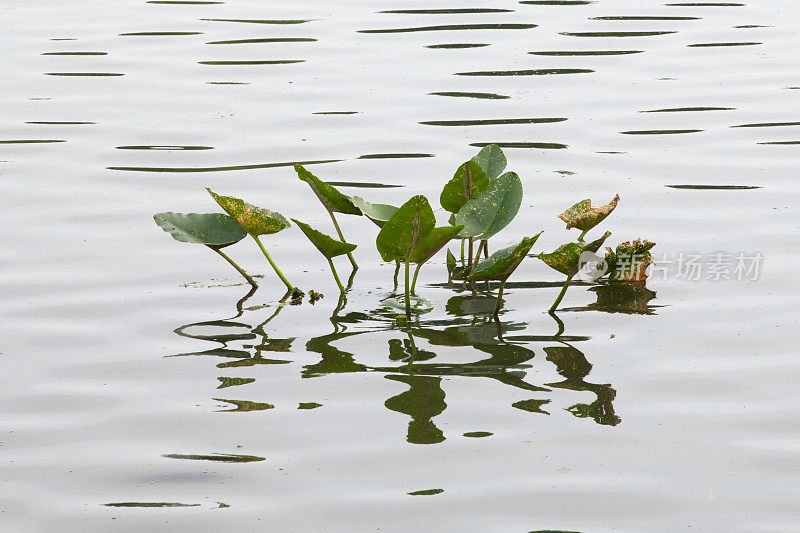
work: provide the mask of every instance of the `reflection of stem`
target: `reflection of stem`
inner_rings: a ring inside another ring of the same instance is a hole
[[[558,330],[554,337],[557,337],[563,334],[565,330],[565,326],[562,320],[552,311],[549,312],[549,313],[551,317],[555,320],[558,326]]]
[[[409,274],[409,260],[410,259],[406,258],[405,263],[405,300],[406,314],[408,319],[411,319],[410,299]]]
[[[336,230],[339,237],[342,242],[346,242],[345,239],[332,211],[328,210],[330,216],[332,220]],[[353,257],[351,252],[348,252],[347,255],[354,269],[358,269],[358,266],[355,261]]]
[[[327,258],[332,273],[341,293],[345,293],[345,290],[338,275],[333,262],[331,258]]]
[[[355,270],[352,270],[350,275],[348,279],[348,282],[346,288],[348,290],[352,287],[355,277],[357,269],[353,269]]]
[[[573,275],[569,275],[567,279],[562,287],[561,291],[553,304],[549,310],[551,313],[555,311],[558,306],[561,302],[567,290],[572,279]]]
[[[498,314],[502,301],[503,294],[506,281],[505,279],[501,281],[498,294],[496,305],[492,314],[497,318]]]
[[[256,286],[253,286],[247,294],[243,297],[236,303],[237,315],[231,318],[236,318],[240,317],[243,313],[243,306],[246,301],[256,292],[257,288]]]
[[[280,270],[272,259],[267,251],[257,236],[253,235],[253,238],[256,242],[264,255],[282,282],[286,285],[289,292],[293,292],[295,288],[286,278]]]
[[[415,360],[417,355],[417,348],[410,328],[406,331],[409,339],[411,350],[410,356],[408,360],[408,366],[410,367]]]
[[[400,269],[400,259],[396,260],[396,266],[394,276],[394,287],[393,292],[397,293],[398,285],[398,277]]]
[[[339,330],[339,326],[337,318],[338,313],[343,309],[347,302],[346,297],[346,292],[342,291],[339,298],[337,305],[332,314],[331,319],[332,323],[334,324],[334,328],[337,333]]]
[[[420,269],[422,265],[422,263],[418,263],[414,273],[410,291],[412,295],[416,295],[415,291],[415,287]]]
[[[239,272],[247,281],[251,285],[255,288],[258,286],[255,280],[240,266],[226,254],[217,247],[211,246],[207,246],[211,249],[217,253]]]

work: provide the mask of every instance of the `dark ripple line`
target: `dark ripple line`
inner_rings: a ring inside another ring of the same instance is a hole
[[[768,127],[799,126],[800,122],[774,122],[772,123],[757,123],[745,124],[730,126],[732,128],[745,128]]]
[[[455,75],[464,76],[515,76],[538,75],[554,75],[569,74],[592,73],[596,71],[589,69],[578,69],[562,68],[560,69],[543,69],[523,70],[501,71],[485,71],[467,72],[455,73]]]
[[[711,111],[732,110],[736,110],[736,108],[726,107],[685,107],[681,108],[669,108],[652,110],[648,110],[638,111],[641,113],[647,113],[670,112],[688,112]]]
[[[486,43],[452,43],[448,44],[442,44],[426,45],[426,48],[437,49],[459,49],[476,48],[490,46],[490,44]]]
[[[311,114],[318,115],[349,115],[358,114],[361,112],[355,111],[326,111],[322,112],[314,112]]]
[[[266,458],[258,456],[237,454],[215,454],[211,455],[193,454],[164,454],[163,457],[167,458],[185,460],[202,460],[222,462],[244,463],[251,462],[257,462],[266,460]]]
[[[162,150],[166,151],[171,150],[210,150],[215,148],[209,146],[187,145],[126,145],[124,146],[117,146],[116,149],[129,150]]]
[[[427,93],[430,95],[444,96],[451,97],[461,97],[481,99],[509,99],[509,96],[492,93],[468,92],[444,91],[446,92],[439,92]]]
[[[192,0],[149,0],[145,3],[154,4],[181,5],[198,5],[221,4],[225,3],[221,1],[214,1]]]
[[[266,65],[287,64],[291,64],[305,62],[305,60],[214,60],[212,61],[198,61],[199,64],[210,65],[224,66],[247,65]]]
[[[380,153],[376,154],[367,154],[359,156],[357,159],[381,159],[404,158],[421,158],[434,157],[434,154],[424,153]]]
[[[156,507],[187,507],[200,506],[200,504],[190,504],[175,502],[114,502],[103,504],[104,506],[115,507],[143,507],[147,508]]]
[[[91,125],[96,124],[95,122],[73,121],[27,121],[26,124],[45,125]]]
[[[391,33],[402,33],[428,31],[470,30],[491,29],[527,29],[536,28],[537,24],[463,24],[461,25],[442,25],[418,27],[406,28],[378,29],[372,30],[357,30],[358,33],[384,34]]]
[[[333,181],[328,181],[329,184],[335,186],[339,187],[362,188],[395,188],[406,187],[403,185],[388,184],[376,183],[365,182]]]
[[[51,52],[43,53],[40,55],[65,56],[95,56],[108,55],[108,52],[80,51],[75,51],[73,52]]]
[[[663,5],[668,6],[696,7],[739,7],[744,6],[747,4],[739,3],[733,3],[711,2],[694,2],[692,3],[668,3]]]
[[[222,85],[248,85],[251,83],[249,82],[228,82],[216,81],[212,81],[210,82],[206,82],[207,84]]]
[[[39,139],[18,139],[16,140],[0,140],[0,144],[32,144],[53,143],[57,143],[66,142],[66,140]]]
[[[586,5],[596,3],[596,0],[522,0],[518,3],[522,4],[535,5]]]
[[[764,188],[760,186],[728,185],[664,185],[669,188],[691,190],[747,190]]]
[[[678,33],[676,31],[619,31],[615,32],[560,32],[560,35],[580,37],[634,37],[655,36]]]
[[[590,20],[606,20],[629,21],[670,21],[693,20],[701,20],[701,17],[685,16],[602,16],[598,17],[590,17]]]
[[[179,36],[196,35],[200,35],[204,32],[179,32],[140,32],[122,33],[118,36]]]
[[[673,130],[638,130],[624,131],[620,132],[621,134],[632,135],[661,135],[682,134],[695,133],[705,131],[700,129],[675,129]]]
[[[792,141],[778,141],[764,142],[760,142],[757,144],[764,145],[800,145],[800,140],[796,140]]]
[[[702,43],[690,44],[686,47],[724,47],[745,46],[760,45],[764,43],[758,42],[731,42],[725,43],[724,41],[719,43]]]
[[[513,10],[507,9],[485,8],[456,8],[454,9],[421,9],[393,10],[379,11],[376,13],[397,14],[467,14],[490,13],[498,13],[513,12]]]
[[[204,19],[199,19],[203,21],[230,22],[239,23],[266,24],[279,25],[290,25],[306,23],[315,19],[288,19],[284,20],[266,19]]]
[[[501,148],[524,148],[547,149],[565,149],[569,147],[567,145],[559,143],[537,142],[477,142],[475,143],[470,143],[470,146],[479,147],[484,147],[490,145],[495,145]]]
[[[641,53],[644,51],[638,50],[608,50],[604,51],[549,51],[529,52],[527,54],[545,56],[605,56],[624,55]]]
[[[221,44],[248,44],[271,43],[309,42],[316,42],[319,40],[315,38],[255,38],[251,39],[228,40],[207,42],[206,44],[214,45]]]
[[[67,76],[100,77],[105,77],[124,76],[124,74],[122,73],[92,72],[55,72],[51,73],[45,73],[45,75],[56,76]]]
[[[296,164],[307,165],[331,163],[344,161],[340,159],[332,160],[296,161],[292,162],[272,163],[243,165],[212,167],[136,167],[120,166],[106,167],[107,169],[112,170],[147,172],[182,173],[201,172],[210,172],[240,170],[245,170],[291,166]]]
[[[459,120],[423,121],[418,123],[424,125],[447,126],[470,126],[493,125],[518,124],[530,124],[563,122],[568,118],[560,117],[556,118],[523,118],[501,119],[467,120]]]

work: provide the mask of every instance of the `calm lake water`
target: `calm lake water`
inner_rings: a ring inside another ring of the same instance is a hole
[[[102,1],[8,0],[0,6],[4,43],[3,117],[0,138],[0,370],[5,378],[0,394],[0,528],[4,531],[287,531],[676,532],[799,532],[800,445],[797,276],[800,271],[797,151],[800,147],[800,62],[796,51],[800,12],[796,1],[678,2],[643,0],[458,2]],[[422,269],[418,291],[437,305],[407,332],[378,303],[392,291],[392,266],[382,264],[373,244],[377,229],[363,218],[338,217],[361,265],[346,306],[335,315],[338,293],[325,263],[295,228],[263,239],[294,284],[326,294],[316,305],[279,306],[282,287],[250,241],[228,249],[247,269],[265,277],[251,296],[234,271],[202,247],[176,243],[152,222],[156,211],[219,212],[204,188],[235,195],[332,232],[329,218],[289,165],[298,161],[348,194],[398,205],[414,194],[426,194],[437,208],[439,192],[456,167],[487,143],[500,143],[526,188],[522,211],[513,224],[492,240],[497,249],[544,230],[533,251],[549,251],[574,236],[555,215],[585,197],[604,204],[620,193],[621,205],[602,226],[613,232],[609,245],[643,236],[657,243],[654,255],[674,263],[626,305],[609,304],[602,287],[574,286],[554,319],[545,312],[558,292],[559,276],[535,259],[524,262],[509,283],[499,325],[484,318],[495,299],[447,289],[443,253]],[[757,275],[713,274],[739,257],[762,257]],[[677,272],[678,260],[699,256],[700,273]]]

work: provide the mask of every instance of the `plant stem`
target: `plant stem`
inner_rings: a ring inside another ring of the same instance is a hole
[[[339,288],[341,293],[345,293],[345,290],[338,275],[333,262],[331,258],[327,258],[329,264],[333,275],[336,282]]]
[[[396,292],[398,287],[398,277],[400,269],[400,259],[396,260],[396,266],[394,276],[394,292]]]
[[[342,242],[346,242],[341,230],[334,216],[333,211],[329,210],[329,214],[332,220],[338,235]],[[358,269],[358,266],[355,261],[353,257],[351,252],[348,252],[347,255],[354,269]]]
[[[461,242],[461,247],[460,245],[461,251],[461,263],[462,267],[464,266],[465,258],[465,241],[462,237]]]
[[[474,266],[476,266],[480,258],[481,252],[485,248],[486,244],[486,240],[481,240],[478,245],[476,252],[475,259],[473,263],[473,269],[474,271]]]
[[[503,294],[506,281],[505,279],[501,281],[498,294],[496,305],[493,312],[493,316],[497,317],[502,301]]]
[[[409,274],[409,261],[406,257],[405,264],[405,300],[406,314],[408,319],[411,319],[410,299]]]
[[[589,230],[584,230],[578,238],[578,241],[583,241],[586,234]]]
[[[414,273],[410,291],[412,295],[416,295],[415,291],[415,287],[420,269],[423,263],[419,263],[416,268]]]
[[[565,295],[573,276],[569,276],[565,282],[557,298],[549,310],[550,313],[554,312],[562,300]]]
[[[468,268],[472,266],[473,262],[473,249],[474,239],[473,237],[469,237],[468,257],[468,261],[467,266]]]
[[[252,236],[258,245],[264,255],[282,282],[286,285],[289,292],[293,292],[295,288],[286,278],[272,259],[267,251],[257,236]]]
[[[489,254],[488,249],[488,239],[483,239],[485,240],[482,240],[484,256],[484,258],[488,258]]]
[[[233,260],[229,256],[216,247],[208,246],[217,253],[239,272],[255,289],[258,286],[255,280],[241,267]]]

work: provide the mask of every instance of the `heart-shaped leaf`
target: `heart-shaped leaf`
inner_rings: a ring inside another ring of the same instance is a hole
[[[538,255],[539,258],[552,268],[568,276],[573,276],[579,271],[581,254],[586,251],[595,252],[601,247],[603,243],[611,234],[608,230],[602,237],[589,243],[580,242],[572,242],[561,246],[551,253]]]
[[[398,207],[386,204],[375,204],[367,202],[359,197],[355,196],[350,198],[351,202],[368,218],[379,227],[383,227],[383,226],[399,208]]]
[[[166,232],[170,233],[173,238],[181,242],[197,243],[216,248],[222,248],[234,244],[247,236],[246,231],[230,216],[220,213],[208,213],[204,214],[164,212],[154,215],[155,222]]]
[[[414,248],[409,258],[409,262],[420,264],[425,263],[461,231],[462,226],[445,226],[441,227],[437,227],[430,231]]]
[[[327,235],[312,228],[307,224],[293,218],[291,220],[295,223],[312,243],[326,258],[330,259],[334,257],[352,252],[358,246],[348,243],[337,240]]]
[[[558,217],[567,223],[567,229],[576,228],[586,232],[590,230],[611,214],[620,200],[619,195],[615,195],[610,203],[600,206],[591,206],[591,200],[587,199],[577,203],[563,212]]]
[[[457,213],[466,202],[473,198],[480,192],[484,190],[489,184],[489,179],[485,172],[478,162],[474,161],[470,161],[461,165],[457,170],[453,177],[444,187],[440,196],[440,203],[444,209],[451,213]]]
[[[496,179],[505,169],[507,165],[507,159],[500,147],[494,144],[490,144],[482,148],[478,154],[471,159],[480,165],[490,180]]]
[[[334,187],[318,178],[298,163],[294,167],[300,179],[308,184],[328,211],[337,212],[361,216],[362,212],[352,202],[349,197],[340,192]]]
[[[208,191],[215,200],[228,214],[232,216],[241,227],[249,234],[254,237],[264,234],[273,234],[291,226],[286,218],[279,213],[255,206],[235,197],[226,196],[222,196],[215,193],[208,187]]]
[[[456,224],[465,225],[459,236],[463,238],[474,237],[481,239],[488,239],[506,227],[518,213],[522,201],[523,191],[521,181],[516,173],[508,172],[491,182],[488,187],[463,206],[456,215]]]
[[[398,259],[406,260],[420,241],[432,231],[435,225],[435,218],[431,207],[427,199],[422,194],[413,197],[401,206],[382,227],[376,239],[376,246],[383,259],[388,262]]]
[[[504,281],[510,276],[527,255],[533,245],[542,233],[541,232],[535,236],[523,238],[520,243],[497,251],[484,260],[477,264],[469,278],[470,281],[492,280]]]

